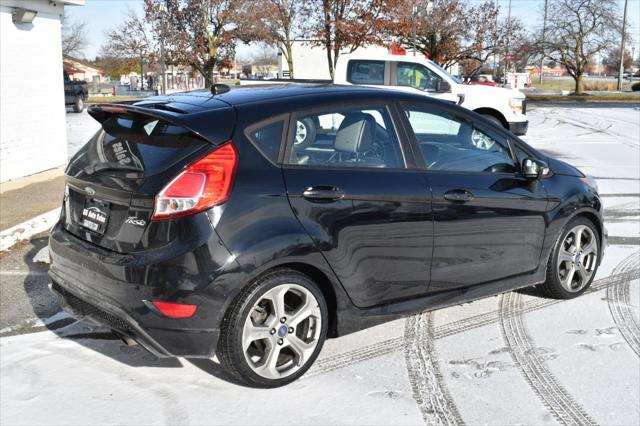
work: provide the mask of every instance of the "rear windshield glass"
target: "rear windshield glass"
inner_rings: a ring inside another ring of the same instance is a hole
[[[109,174],[128,173],[137,173],[147,176],[154,175],[163,171],[206,145],[206,141],[184,128],[153,117],[137,114],[113,115],[103,123],[102,128],[71,160],[70,167],[82,170],[90,174],[97,173]]]

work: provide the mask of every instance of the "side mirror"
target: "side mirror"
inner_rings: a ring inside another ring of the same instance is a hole
[[[522,163],[522,173],[525,178],[530,179],[539,179],[548,173],[549,169],[547,163],[543,161],[537,159],[529,158],[525,158]]]
[[[436,87],[436,92],[439,93],[446,93],[451,91],[451,85],[447,82],[443,80],[439,80]]]

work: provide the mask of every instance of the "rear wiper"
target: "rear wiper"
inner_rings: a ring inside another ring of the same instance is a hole
[[[143,172],[144,170],[137,166],[131,165],[122,164],[118,162],[106,162],[87,167],[82,170],[87,174],[90,175],[100,171],[109,170],[132,171],[139,172]]]

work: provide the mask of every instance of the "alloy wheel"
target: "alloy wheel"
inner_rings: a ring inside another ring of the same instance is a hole
[[[296,134],[294,144],[297,145],[303,143],[307,137],[307,128],[305,124],[300,121],[297,122],[296,130]]]
[[[302,286],[295,284],[281,284],[265,292],[252,307],[245,321],[242,337],[242,347],[245,358],[250,367],[256,374],[269,379],[278,379],[288,376],[302,368],[313,354],[318,344],[321,330],[321,312],[317,300],[309,290]]]
[[[495,142],[492,138],[488,136],[481,132],[474,129],[472,135],[472,142],[475,147],[479,149],[486,150],[490,150],[494,146]]]
[[[589,226],[579,225],[571,229],[566,235],[562,243],[558,254],[557,269],[558,276],[562,286],[566,291],[573,292],[577,292],[583,289],[589,282],[596,268],[598,250],[596,237]]]

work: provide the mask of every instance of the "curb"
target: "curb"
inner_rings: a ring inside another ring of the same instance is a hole
[[[9,249],[19,241],[26,240],[37,234],[47,231],[55,224],[59,217],[61,212],[61,207],[57,208],[42,214],[31,219],[0,232],[0,251],[5,251]]]

